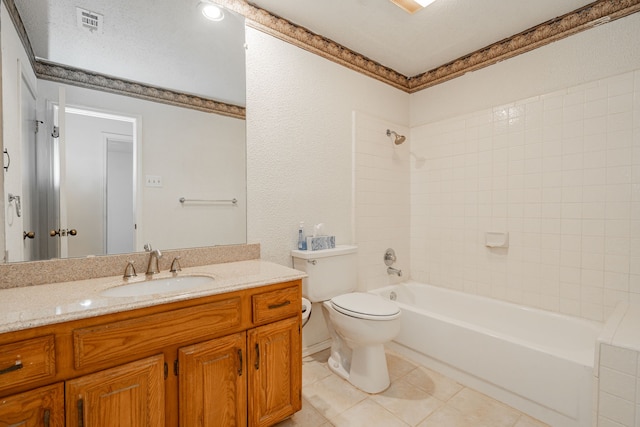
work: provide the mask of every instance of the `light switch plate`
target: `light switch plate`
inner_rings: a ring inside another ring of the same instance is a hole
[[[161,176],[147,175],[145,177],[145,185],[148,187],[162,187],[162,180]]]

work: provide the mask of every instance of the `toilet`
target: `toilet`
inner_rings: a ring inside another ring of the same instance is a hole
[[[358,388],[369,393],[378,393],[385,390],[390,384],[384,345],[400,333],[400,310],[396,304],[377,295],[360,292],[353,292],[357,284],[357,247],[344,245],[331,249],[312,251],[292,250],[294,268],[307,273],[308,277],[303,280],[303,296],[313,303],[321,302],[327,326],[332,340],[330,357],[328,361],[329,368]]]
[[[307,324],[310,319],[312,308],[312,303],[307,299],[303,297],[302,300],[301,305],[302,327],[303,327]]]

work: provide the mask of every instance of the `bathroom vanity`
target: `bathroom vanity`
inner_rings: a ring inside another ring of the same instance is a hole
[[[211,275],[214,284],[174,295],[152,295],[123,298],[103,297],[102,292],[123,280],[112,277],[0,291],[0,425],[65,426],[271,426],[301,409],[301,273],[275,264],[253,260],[186,269],[181,275]]]

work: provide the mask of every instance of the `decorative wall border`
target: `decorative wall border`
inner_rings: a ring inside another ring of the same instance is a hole
[[[244,107],[224,103],[210,99],[126,80],[112,77],[98,73],[94,73],[63,65],[35,59],[34,64],[34,69],[37,77],[43,79],[132,97],[192,109],[241,119],[245,119],[246,111]]]
[[[207,112],[240,119],[246,119],[246,111],[245,107],[229,104],[211,99],[158,87],[88,71],[64,65],[53,63],[36,58],[26,32],[24,25],[13,0],[2,0],[5,4],[23,45],[26,51],[37,77],[43,79],[116,94],[123,95],[160,103]]]
[[[247,25],[327,59],[409,93],[413,93],[508,59],[599,25],[610,22],[640,11],[640,0],[600,0],[490,45],[443,65],[412,77],[405,76],[333,41],[255,6],[244,0],[213,0],[217,3],[244,16]],[[247,111],[242,107],[184,93],[178,92],[39,60],[33,57],[33,52],[13,0],[2,0],[6,5],[39,78],[56,81],[182,107],[244,119]]]
[[[250,4],[245,0],[213,0],[217,3],[243,15],[247,20],[247,25],[349,68],[409,93],[413,93],[513,57],[601,24],[609,22],[640,11],[640,0],[600,0],[490,45],[436,68],[412,77],[408,77],[363,56],[331,40],[312,32],[307,29]]]
[[[640,11],[640,0],[599,0],[584,7],[551,20],[478,50],[444,65],[408,79],[408,92],[413,93],[458,77],[466,73],[480,69],[527,52],[599,25],[604,24]]]
[[[244,0],[211,0],[218,4],[242,15],[246,18],[246,25],[289,43],[334,62],[395,87],[404,91],[408,91],[408,78],[401,74],[350,49],[327,38],[251,4]]]

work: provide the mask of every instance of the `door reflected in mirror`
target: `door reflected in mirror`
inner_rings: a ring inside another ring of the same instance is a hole
[[[59,132],[65,136],[64,145],[56,144],[60,153],[51,160],[60,164],[54,164],[53,170],[58,172],[58,181],[62,185],[48,197],[60,197],[59,218],[54,211],[47,215],[47,229],[59,224],[62,230],[75,230],[75,233],[61,233],[55,236],[57,252],[42,255],[41,259],[60,257],[76,257],[88,254],[101,255],[135,252],[136,231],[135,212],[135,187],[136,119],[77,108],[65,108],[64,129],[58,126]]]

